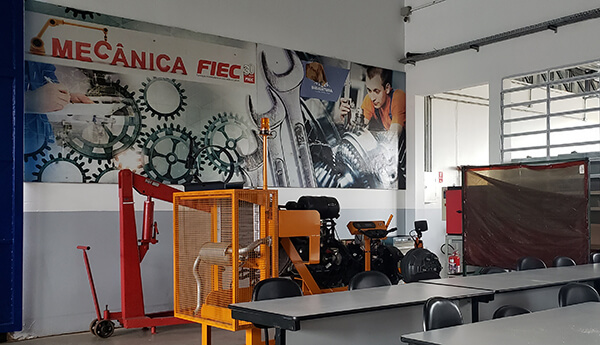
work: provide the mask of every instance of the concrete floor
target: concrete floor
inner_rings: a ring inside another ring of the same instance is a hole
[[[12,342],[13,344],[32,345],[85,345],[89,344],[102,345],[138,345],[151,343],[157,345],[201,345],[201,326],[198,324],[189,324],[187,325],[182,325],[158,327],[156,334],[152,334],[150,330],[134,329],[126,329],[122,328],[116,329],[114,333],[111,337],[104,339],[97,337],[88,332],[38,338],[29,340],[16,341]],[[215,328],[212,328],[212,344],[217,345],[245,345],[245,331],[232,332]]]

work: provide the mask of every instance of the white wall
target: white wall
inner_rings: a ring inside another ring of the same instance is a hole
[[[403,66],[396,61],[404,54],[403,43],[404,37],[402,20],[399,15],[402,1],[390,0],[379,0],[375,3],[365,1],[331,0],[259,0],[247,1],[225,0],[101,0],[41,0],[44,2],[174,27],[241,40],[308,52],[355,62],[370,64],[402,71]]]
[[[40,0],[43,2],[183,29],[230,38],[265,44],[394,69],[402,71],[404,66],[397,61],[404,53],[403,45],[404,41],[403,22],[399,14],[403,2],[394,0],[379,0],[376,6],[363,1],[329,0],[282,1],[278,0],[239,1],[229,0],[179,0],[175,1],[143,0]],[[404,191],[382,193],[378,191],[365,191],[366,195],[360,199],[367,209],[383,208],[383,212],[376,213],[373,217],[385,219],[389,216],[388,210],[404,208]],[[358,203],[348,196],[348,192],[332,190],[307,191],[290,189],[279,198],[284,202],[308,194],[330,195],[339,198],[343,210],[346,205],[352,208]],[[64,199],[48,200],[42,203],[56,210],[83,211],[100,209],[85,202],[63,205]],[[111,187],[95,187],[94,193],[101,193],[97,200],[109,210],[116,210],[116,198]],[[44,189],[45,195],[60,195],[61,185],[28,188]],[[33,200],[25,200],[26,206]],[[38,194],[32,191],[32,197]],[[88,186],[81,186],[85,191]]]
[[[489,163],[489,152],[488,148],[489,138],[487,129],[489,126],[488,107],[459,101],[451,101],[452,97],[445,94],[437,94],[432,96],[432,161],[431,172],[437,183],[433,186],[435,190],[435,198],[429,198],[428,203],[437,203],[436,207],[442,207],[442,187],[455,186],[460,186],[462,182],[459,166],[466,165],[485,165]],[[487,98],[487,84],[479,87],[452,91],[453,93],[474,95],[478,92],[483,98]],[[442,173],[442,181],[438,181],[440,172]],[[482,99],[475,102],[486,104]],[[429,189],[430,183],[425,186]]]
[[[408,64],[405,68],[407,79],[407,114],[414,114],[414,118],[408,115],[407,126],[408,143],[423,143],[423,96],[482,84],[489,84],[489,151],[490,163],[500,163],[500,102],[501,78],[512,75],[575,63],[596,60],[600,55],[600,47],[594,40],[600,30],[600,18],[558,28],[557,34],[550,30],[482,47],[480,52],[470,50],[419,62],[414,66]],[[530,0],[526,1],[508,0],[503,1],[487,0],[448,0],[415,12],[405,27],[405,50],[412,53],[425,52],[454,45],[595,8],[600,6],[597,0]],[[429,218],[431,231],[425,233],[423,240],[437,242],[443,234],[444,225],[438,217],[439,210],[428,209],[424,203],[424,163],[422,146],[414,144],[415,150],[408,153],[407,209],[415,208],[416,218]],[[405,4],[415,7],[432,1],[418,0],[406,0]]]
[[[448,90],[452,92],[432,95],[431,106],[431,172],[424,173],[424,212],[431,228],[425,235],[425,246],[436,253],[442,261],[446,259],[439,248],[444,244],[445,223],[443,215],[443,187],[458,186],[462,185],[460,166],[467,165],[489,165],[489,136],[488,132],[489,122],[489,108],[486,104],[488,96],[488,85],[483,85],[457,90]],[[468,95],[482,98],[478,99],[462,97],[454,95]]]
[[[396,61],[403,55],[403,25],[399,13],[402,3],[395,0],[379,0],[376,5],[362,1],[328,0],[308,0],[304,1],[274,0],[241,1],[223,0],[204,1],[188,0],[170,1],[148,0],[48,0],[43,2],[208,34],[291,49],[399,70],[404,67]],[[120,311],[118,223],[118,191],[116,185],[41,184],[29,183],[25,185],[24,246],[24,329],[17,337],[39,336],[86,330],[94,314],[81,253],[76,247],[79,243],[93,246],[89,254],[101,307],[108,303],[112,311]],[[391,226],[404,225],[404,191],[309,190],[291,189],[280,189],[280,204],[303,195],[325,195],[338,197],[342,210],[338,225],[340,236],[345,237],[345,224],[350,220],[386,220],[391,212],[396,214]],[[160,226],[159,244],[152,247],[142,264],[143,279],[147,313],[172,309],[172,221],[170,204],[158,202],[156,208],[156,219]],[[140,210],[144,199],[140,196],[136,201],[136,208]]]
[[[468,51],[420,62],[415,66],[404,66],[396,62],[405,52],[425,52],[597,7],[598,0],[503,0],[449,0],[415,12],[404,28],[399,12],[404,3],[396,0],[379,0],[375,2],[339,0],[265,0],[245,1],[223,0],[204,1],[184,0],[177,1],[141,0],[45,0],[45,2],[222,36],[298,50],[400,70],[407,71],[407,132],[408,140],[407,191],[384,197],[384,201],[395,200],[398,207],[407,207],[406,223],[411,224],[413,219],[428,219],[432,230],[424,234],[425,243],[436,243],[443,235],[443,224],[439,218],[440,208],[428,208],[424,205],[423,142],[423,96],[447,90],[453,90],[475,85],[489,84],[490,100],[490,161],[499,162],[499,125],[501,78],[519,73],[596,59],[600,56],[600,47],[594,38],[600,30],[600,19],[559,28],[558,33],[549,31],[483,47],[480,52]],[[59,323],[36,334],[49,334],[85,329],[90,318],[71,314]],[[87,186],[74,192],[86,194],[91,198],[102,198],[103,203],[117,202],[110,189],[92,190]],[[83,305],[83,309],[91,308],[86,285],[82,282],[72,301]],[[96,209],[92,204],[76,204],[79,214]],[[29,223],[30,231],[43,232],[44,224]],[[405,4],[415,6],[430,2],[430,0],[405,0]],[[44,196],[38,191],[26,199],[26,203]],[[64,233],[71,233],[79,224],[75,224]],[[34,294],[35,299],[53,298]],[[56,202],[56,198],[47,200],[48,204]],[[85,274],[81,271],[72,274]]]

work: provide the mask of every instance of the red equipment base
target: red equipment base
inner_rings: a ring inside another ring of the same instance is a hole
[[[94,335],[104,338],[110,337],[115,329],[112,321],[117,321],[125,328],[151,328],[152,333],[156,333],[156,327],[161,326],[191,323],[186,320],[175,318],[172,311],[146,314],[144,308],[144,304],[141,271],[141,263],[149,249],[149,245],[158,243],[156,237],[158,230],[154,220],[154,203],[153,198],[169,202],[173,202],[173,194],[179,190],[134,173],[129,170],[120,170],[119,175],[119,203],[120,225],[120,256],[121,278],[121,312],[110,312],[107,307],[101,317],[95,288],[87,255],[88,246],[78,246],[77,249],[82,249],[95,307],[97,319],[90,324],[90,330]],[[135,213],[133,192],[134,188],[140,194],[147,196],[144,207],[142,230],[142,239],[138,240]]]

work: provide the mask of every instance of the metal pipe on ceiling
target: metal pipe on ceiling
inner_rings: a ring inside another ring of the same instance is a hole
[[[450,54],[471,49],[479,51],[480,47],[491,44],[543,31],[550,30],[557,31],[559,27],[600,17],[600,7],[590,10],[574,14],[532,25],[508,31],[502,33],[444,48],[423,53],[417,53],[407,52],[405,57],[399,60],[400,63],[407,64],[416,64],[416,62],[425,60]]]

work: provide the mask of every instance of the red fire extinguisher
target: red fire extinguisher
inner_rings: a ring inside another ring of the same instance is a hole
[[[454,251],[448,258],[449,262],[449,266],[448,273],[451,274],[456,274],[461,272],[460,265],[460,258],[457,251]]]

